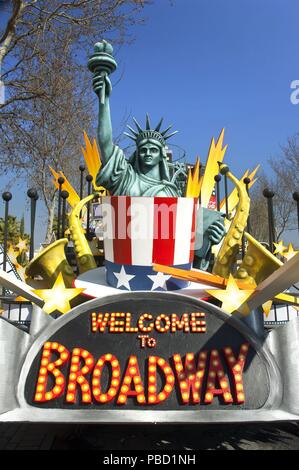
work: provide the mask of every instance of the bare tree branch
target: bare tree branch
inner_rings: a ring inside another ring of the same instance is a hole
[[[56,190],[51,181],[49,164],[57,171],[62,170],[76,187],[78,183],[78,169],[81,158],[80,145],[84,128],[92,138],[95,124],[93,121],[95,98],[91,91],[90,76],[83,58],[95,42],[104,37],[109,40],[109,35],[113,36],[113,42],[120,44],[127,40],[128,27],[139,19],[136,15],[144,3],[140,0],[77,0],[65,2],[58,0],[19,0],[14,3],[14,8],[0,43],[0,66],[2,62],[2,78],[6,87],[6,102],[0,106],[0,167],[3,172],[12,172],[24,177],[40,191],[48,213],[47,238],[51,235],[55,205]]]

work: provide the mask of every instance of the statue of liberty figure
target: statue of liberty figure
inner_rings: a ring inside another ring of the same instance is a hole
[[[113,47],[104,40],[95,44],[94,53],[89,60],[88,66],[93,73],[93,88],[99,99],[98,140],[101,155],[102,165],[96,180],[96,185],[105,187],[113,195],[140,196],[155,196],[176,197],[183,196],[175,183],[171,181],[167,160],[166,147],[166,141],[178,131],[169,133],[171,126],[162,131],[162,118],[156,127],[152,128],[148,114],[146,118],[146,125],[144,130],[134,117],[136,130],[129,126],[127,126],[132,134],[124,133],[134,141],[137,147],[131,157],[127,160],[122,149],[113,143],[110,109],[110,97],[112,89],[109,74],[115,70],[117,65],[113,56]],[[219,243],[225,232],[222,222],[217,221],[202,228],[207,234],[207,240],[210,252],[211,245]],[[208,253],[198,252],[199,259],[205,259],[204,265],[201,262],[201,269],[207,269],[209,263],[206,263]]]

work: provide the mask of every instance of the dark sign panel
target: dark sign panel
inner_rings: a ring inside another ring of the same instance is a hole
[[[240,320],[229,319],[217,308],[209,304],[176,294],[142,293],[122,294],[109,298],[105,301],[97,300],[80,307],[72,314],[56,320],[49,335],[39,343],[29,365],[24,392],[27,405],[39,408],[67,410],[132,410],[227,410],[258,409],[264,406],[269,398],[271,365],[262,348],[258,349],[250,333]]]

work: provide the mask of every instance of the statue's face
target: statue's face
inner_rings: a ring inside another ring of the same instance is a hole
[[[141,170],[148,170],[153,167],[159,164],[161,155],[161,151],[160,147],[153,142],[152,141],[148,141],[140,146],[138,149],[139,158],[139,162]]]

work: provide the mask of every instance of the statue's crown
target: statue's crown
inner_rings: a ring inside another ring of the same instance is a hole
[[[133,120],[136,126],[137,131],[131,127],[127,126],[130,131],[133,135],[125,132],[123,133],[126,135],[133,140],[134,140],[137,146],[142,141],[146,139],[153,139],[159,142],[164,146],[166,145],[166,141],[172,136],[179,131],[175,131],[169,134],[167,134],[172,127],[172,125],[163,131],[160,131],[163,120],[162,117],[158,124],[154,129],[151,129],[150,119],[148,113],[146,116],[146,128],[142,130],[142,128],[136,119],[133,116]]]

